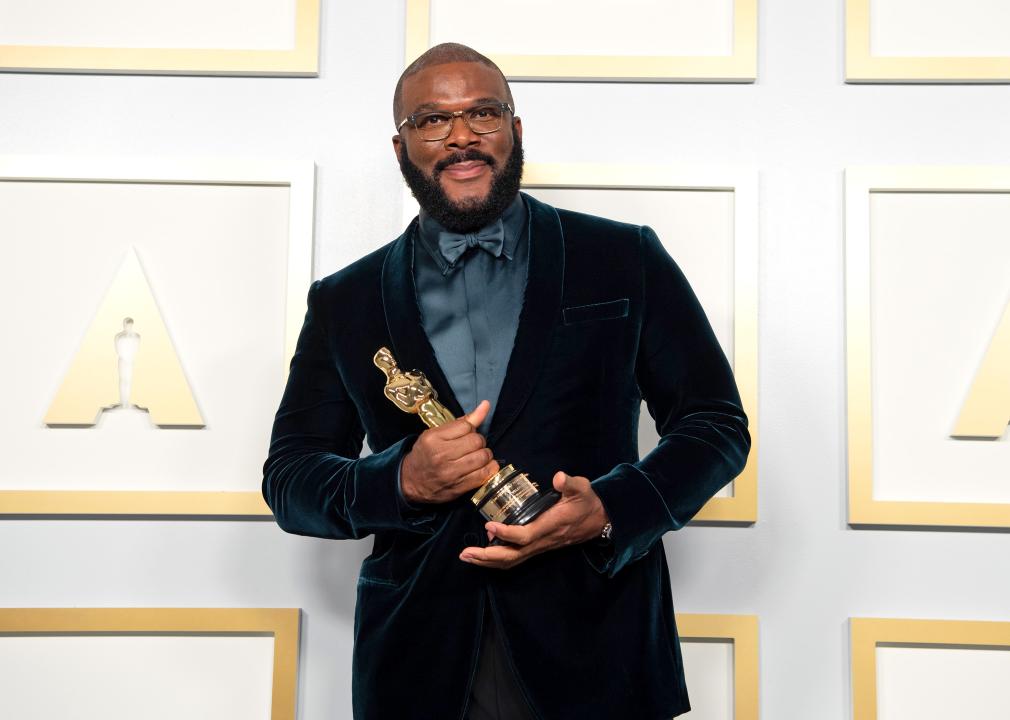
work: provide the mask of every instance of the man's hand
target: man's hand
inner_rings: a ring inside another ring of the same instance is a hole
[[[579,543],[599,537],[604,526],[609,521],[602,503],[587,478],[558,472],[553,479],[553,487],[563,495],[558,502],[526,526],[515,526],[492,522],[486,523],[489,539],[497,537],[511,545],[465,548],[460,555],[460,559],[475,565],[492,568],[510,568],[539,553],[565,546]]]
[[[490,403],[484,400],[471,413],[439,427],[429,428],[420,435],[409,453],[404,457],[400,471],[401,490],[405,499],[413,503],[442,503],[450,501],[481,486],[485,480],[498,471],[499,467],[490,449],[486,448],[485,438],[474,430],[485,418],[490,409]]]

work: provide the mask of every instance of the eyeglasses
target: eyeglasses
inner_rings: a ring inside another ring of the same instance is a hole
[[[480,105],[468,109],[451,112],[426,112],[413,114],[404,119],[397,127],[398,133],[406,123],[413,126],[418,136],[425,141],[442,141],[450,135],[455,117],[462,117],[471,131],[477,134],[487,134],[501,130],[504,112],[515,113],[508,103],[493,103]]]

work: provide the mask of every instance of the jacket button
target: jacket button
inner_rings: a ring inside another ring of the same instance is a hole
[[[466,547],[478,546],[480,543],[480,537],[477,533],[468,532],[463,535],[463,540],[465,548]]]

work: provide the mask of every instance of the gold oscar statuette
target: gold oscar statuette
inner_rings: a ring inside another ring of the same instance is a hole
[[[525,473],[518,471],[510,464],[503,467],[483,483],[470,499],[485,519],[511,525],[524,525],[557,502],[560,496],[556,491],[541,492],[536,483],[532,482]],[[403,371],[399,368],[389,349],[382,346],[373,357],[373,362],[386,376],[384,395],[402,411],[418,415],[428,427],[437,427],[455,419],[448,409],[438,401],[436,392],[424,374],[418,370]]]

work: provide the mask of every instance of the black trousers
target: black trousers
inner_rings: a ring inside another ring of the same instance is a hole
[[[491,610],[485,610],[483,627],[477,671],[471,691],[467,720],[536,720],[523,696],[504,650]]]

